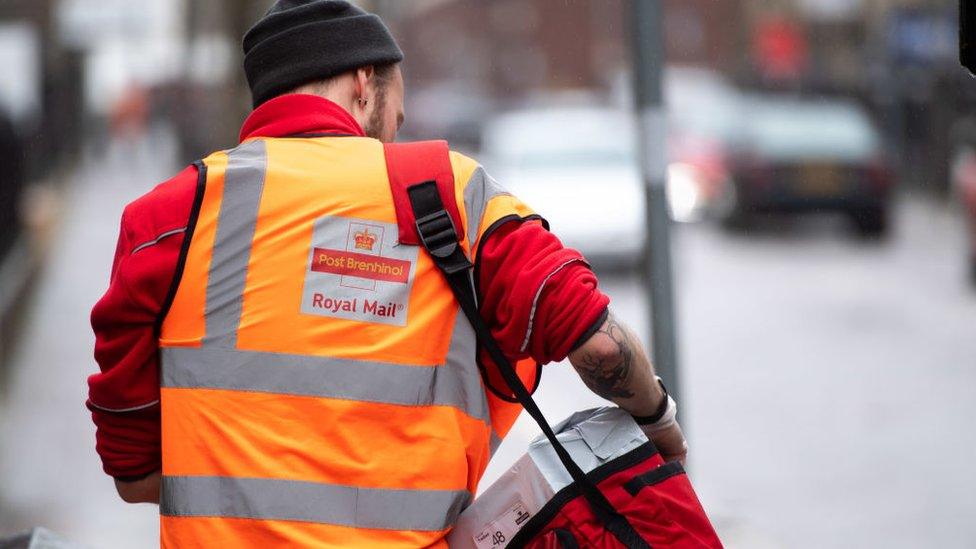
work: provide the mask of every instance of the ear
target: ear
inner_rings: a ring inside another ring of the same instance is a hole
[[[355,90],[357,99],[366,97],[367,89],[368,84],[375,74],[374,66],[369,65],[356,69],[355,76]]]

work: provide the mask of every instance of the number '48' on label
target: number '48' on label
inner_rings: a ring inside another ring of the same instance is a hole
[[[505,547],[512,538],[531,517],[523,503],[518,501],[498,518],[486,526],[479,534],[475,535],[473,539],[478,549],[494,549]]]

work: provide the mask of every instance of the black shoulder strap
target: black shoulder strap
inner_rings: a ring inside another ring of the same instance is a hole
[[[540,427],[562,463],[587,501],[593,513],[625,547],[641,549],[651,547],[636,531],[626,518],[619,513],[573,460],[556,436],[519,376],[503,352],[479,313],[473,281],[473,266],[459,244],[460,234],[445,208],[434,181],[427,181],[408,186],[407,191],[416,221],[416,226],[421,242],[445,277],[464,313],[473,327],[479,342],[483,345],[498,368],[504,380],[520,403]]]

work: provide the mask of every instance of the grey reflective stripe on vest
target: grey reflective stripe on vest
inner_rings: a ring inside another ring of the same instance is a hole
[[[453,524],[461,510],[469,503],[470,495],[467,491],[380,489],[278,479],[180,476],[162,477],[160,515],[180,517],[227,517],[272,520],[288,520],[331,524],[351,527],[399,530],[435,531],[444,530]]]
[[[464,189],[464,202],[468,226],[467,237],[470,250],[472,249],[478,237],[481,222],[489,201],[494,198],[501,195],[510,194],[503,188],[479,166],[471,175]]]
[[[493,428],[490,437],[489,445],[490,451],[490,456],[493,457],[495,453],[498,449],[502,442],[502,440],[495,432]]]
[[[226,348],[235,348],[237,339],[237,330],[241,316],[247,269],[257,220],[258,209],[263,191],[267,166],[266,145],[262,139],[242,144],[229,152],[221,204],[218,218],[206,293],[205,334],[203,345]]]
[[[475,360],[477,355],[477,342],[474,330],[470,322],[462,311],[458,308],[455,315],[455,320],[444,369],[447,378],[451,380],[448,384],[452,390],[456,390],[459,397],[465,404],[465,412],[470,416],[484,419],[489,425],[489,430],[493,432],[490,426],[490,420],[486,392],[482,384]]]
[[[415,406],[443,405],[459,408],[469,416],[486,422],[490,420],[486,397],[473,361],[475,354],[475,336],[468,320],[458,312],[445,365],[435,366],[405,365],[361,360],[238,350],[213,347],[191,348],[168,347],[161,349],[165,365],[162,374],[162,386],[170,388],[205,388],[265,392]]]

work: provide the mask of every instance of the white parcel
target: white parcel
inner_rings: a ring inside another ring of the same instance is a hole
[[[504,547],[517,531],[561,489],[573,482],[544,434],[540,435],[529,443],[528,451],[477,499],[461,513],[455,526],[446,539],[451,549],[493,549]],[[615,407],[604,407],[577,412],[553,427],[557,438],[584,472],[589,472],[599,466],[623,455],[647,442],[647,438],[627,412]]]

